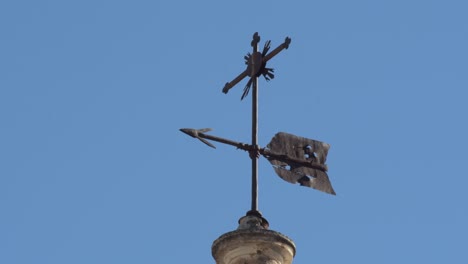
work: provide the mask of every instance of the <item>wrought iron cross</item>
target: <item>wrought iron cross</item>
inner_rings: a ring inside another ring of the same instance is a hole
[[[247,68],[232,81],[227,83],[222,90],[225,94],[238,83],[248,76],[250,78],[245,87],[242,95],[241,100],[247,96],[252,87],[252,139],[251,144],[242,143],[206,134],[204,134],[212,129],[194,129],[184,128],[179,130],[189,135],[200,140],[209,146],[215,148],[215,146],[206,139],[234,146],[240,149],[247,151],[252,161],[252,196],[251,209],[247,214],[261,217],[258,207],[258,159],[260,155],[264,156],[272,164],[275,171],[282,179],[291,183],[298,183],[303,186],[307,186],[334,195],[335,193],[332,187],[327,174],[326,157],[330,146],[322,142],[297,136],[282,132],[276,134],[265,149],[258,146],[258,77],[263,75],[267,81],[274,78],[273,69],[266,67],[267,62],[283,50],[288,48],[291,40],[288,36],[284,42],[275,49],[269,53],[270,45],[270,41],[266,42],[262,52],[258,52],[258,44],[260,40],[258,33],[254,33],[252,43],[253,52],[248,54],[244,57]]]

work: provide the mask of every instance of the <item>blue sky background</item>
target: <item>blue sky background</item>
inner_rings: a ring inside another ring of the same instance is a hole
[[[237,221],[250,208],[250,162],[246,153],[221,144],[214,150],[179,132],[179,127],[214,128],[211,134],[246,142],[250,141],[250,98],[240,101],[243,82],[226,95],[220,92],[223,86],[244,69],[243,56],[250,51],[251,36],[256,31],[275,48],[289,35],[292,39],[291,46],[268,63],[276,69],[276,78],[268,83],[260,79],[260,109],[259,142],[264,147],[276,132],[283,131],[329,143],[331,147],[328,158],[329,176],[337,193],[337,197],[287,183],[276,176],[266,160],[260,159],[260,209],[272,228],[291,237],[297,244],[296,263],[467,263],[468,228],[467,159],[468,18],[466,1],[368,0],[342,1],[1,1],[0,11],[0,263],[10,264],[43,263],[212,263],[211,244],[219,235],[237,228]]]

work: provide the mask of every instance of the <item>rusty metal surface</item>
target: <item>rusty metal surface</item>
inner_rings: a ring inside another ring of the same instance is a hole
[[[221,92],[226,93],[232,88],[246,77],[251,77],[248,81],[244,88],[241,100],[245,98],[248,94],[253,83],[253,78],[262,76],[268,81],[274,78],[274,69],[266,67],[267,62],[279,53],[284,49],[288,49],[291,42],[291,38],[286,37],[284,42],[272,51],[269,53],[271,40],[265,42],[262,52],[255,51],[244,56],[245,62],[247,69],[238,75],[233,81],[226,83]],[[251,45],[256,46],[260,40],[258,33],[255,33]]]
[[[251,77],[244,88],[243,93],[240,100],[243,100],[247,96],[252,85],[256,77],[264,76],[265,80],[269,81],[274,78],[274,73],[273,75],[274,69],[272,68],[267,68],[266,65],[267,61],[263,60],[270,48],[270,42],[272,41],[267,41],[264,46],[262,53],[257,51],[253,53],[254,54],[249,53],[244,57],[246,66],[248,64],[246,71],[249,75]]]
[[[280,132],[275,135],[265,149],[274,155],[267,155],[267,158],[273,166],[276,173],[284,180],[293,184],[298,183],[303,186],[309,187],[331,194],[336,195],[332,187],[327,174],[327,167],[325,163],[330,145],[326,143],[293,135],[288,133]]]

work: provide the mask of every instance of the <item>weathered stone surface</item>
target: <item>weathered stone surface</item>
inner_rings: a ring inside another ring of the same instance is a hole
[[[261,263],[270,264],[291,264],[295,253],[295,246],[293,241],[281,233],[263,228],[251,215],[241,218],[239,227],[237,230],[224,234],[214,241],[212,248],[212,254],[217,264],[257,264]]]

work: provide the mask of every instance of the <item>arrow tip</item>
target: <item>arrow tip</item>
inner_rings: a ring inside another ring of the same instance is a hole
[[[180,131],[192,137],[197,137],[197,130],[195,129],[185,128],[181,128]]]
[[[178,130],[190,136],[198,139],[205,144],[213,148],[217,148],[215,146],[206,140],[200,137],[199,134],[200,133],[208,132],[212,130],[211,128],[197,129],[183,128]]]

